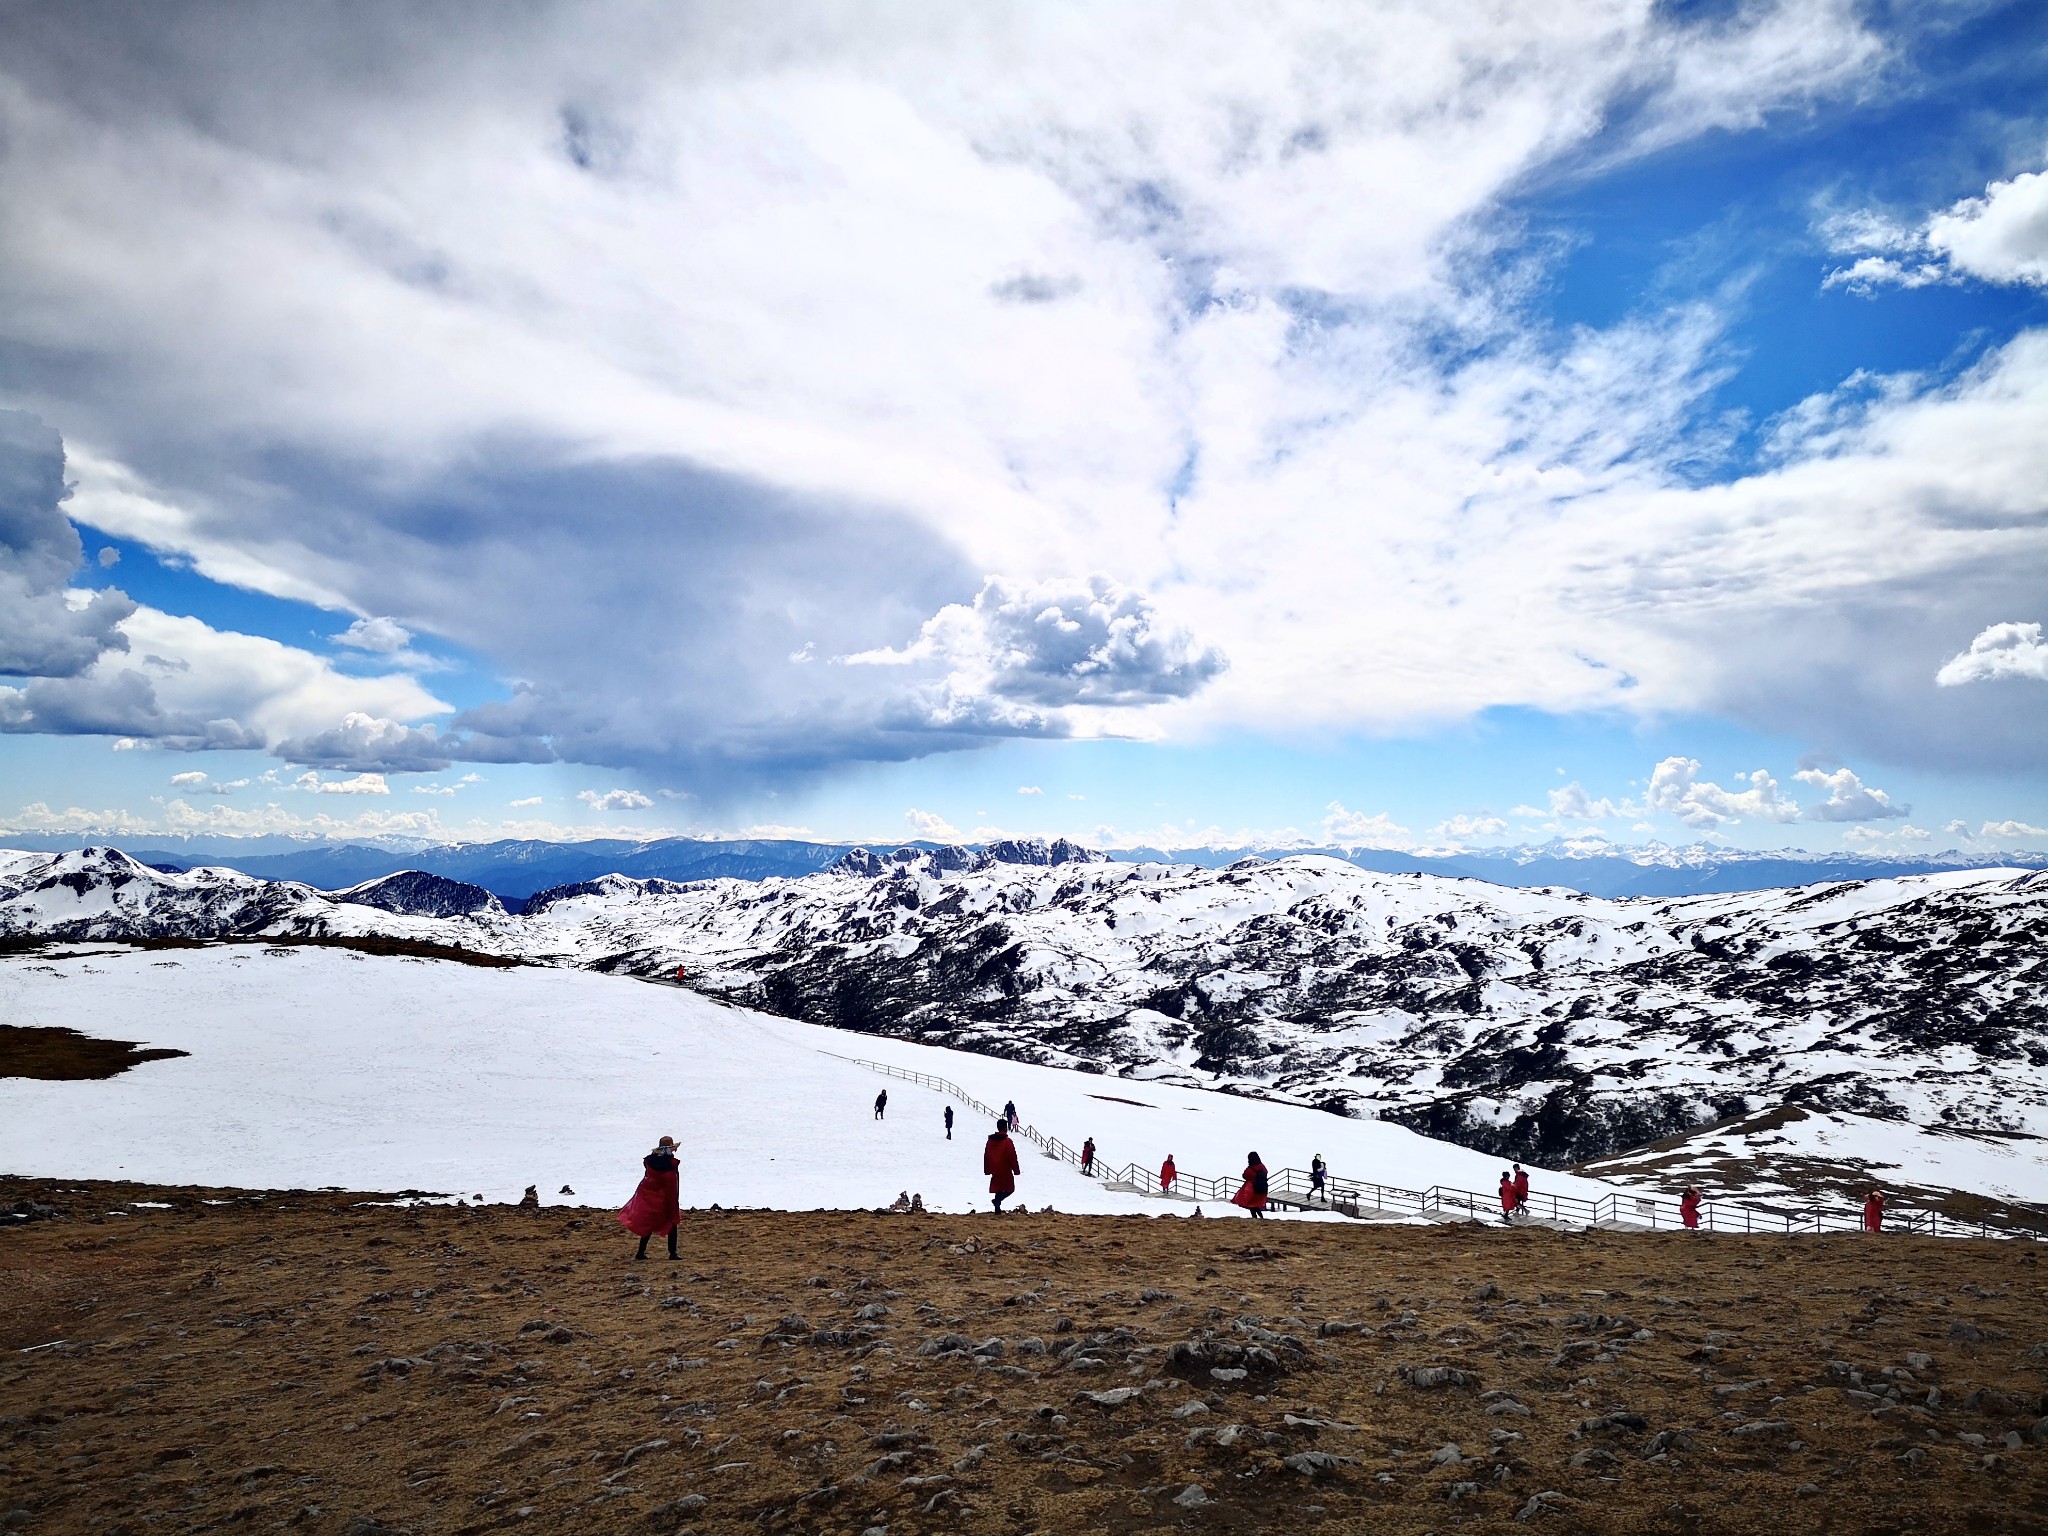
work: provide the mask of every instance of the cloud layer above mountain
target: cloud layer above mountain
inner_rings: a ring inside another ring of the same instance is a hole
[[[1934,677],[2048,588],[2048,336],[2019,334],[1955,377],[1844,381],[1778,421],[1764,462],[1716,477],[1699,472],[1729,324],[1714,294],[1680,294],[1604,325],[1561,332],[1532,323],[1514,198],[1543,178],[1587,178],[1708,133],[1741,133],[1874,88],[1899,57],[1850,3],[1752,4],[1694,21],[1642,0],[1556,8],[995,6],[954,9],[90,5],[18,10],[0,24],[0,385],[44,421],[1,438],[0,665],[32,680],[0,699],[0,729],[115,732],[187,747],[258,743],[309,769],[411,772],[457,760],[601,763],[703,790],[1022,737],[1419,729],[1493,708],[1716,714],[1894,760],[1984,767],[2039,760],[2048,718]],[[65,589],[83,552],[52,497],[53,427],[71,452],[70,516],[232,584],[329,608],[348,664]],[[2031,282],[2034,182],[2013,178],[1910,235],[1957,279]],[[1650,785],[1649,802],[1700,827],[1780,815],[1768,774],[1725,790],[1691,770]],[[498,679],[493,701],[448,708],[416,643],[459,647]]]

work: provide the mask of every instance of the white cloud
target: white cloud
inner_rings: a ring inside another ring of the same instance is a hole
[[[1823,228],[1840,251],[1874,250],[1904,253],[1903,261],[1890,256],[1866,256],[1828,275],[1823,286],[1845,286],[1865,293],[1884,286],[1918,287],[1934,282],[1969,278],[1995,284],[2048,285],[2048,173],[2030,172],[1987,184],[1982,196],[1965,198],[1911,230],[1872,214],[1831,220]]]
[[[536,795],[513,800],[508,803],[513,808],[523,808],[541,804],[544,797]]]
[[[104,569],[109,569],[118,564],[121,558],[120,551],[116,548],[109,546],[104,546],[97,553],[97,564]]]
[[[355,620],[346,631],[332,637],[337,645],[385,655],[404,651],[412,639],[412,633],[390,617],[368,617]]]
[[[170,777],[169,783],[175,786],[196,786],[203,785],[207,780],[209,776],[202,771],[195,771],[178,772]]]
[[[1910,806],[1895,802],[1884,790],[1864,785],[1852,770],[1843,768],[1830,773],[1817,769],[1801,769],[1794,775],[1799,782],[1828,790],[1829,799],[1804,811],[1809,820],[1828,822],[1865,822],[1890,818],[1904,818],[1910,811]]]
[[[963,841],[963,834],[941,815],[915,808],[905,811],[905,818],[911,825],[917,838],[927,840],[951,843]]]
[[[1952,819],[1943,826],[1944,833],[1964,841],[1972,841],[1975,835],[1965,821],[1958,819]]]
[[[453,745],[442,740],[434,726],[412,727],[359,710],[345,714],[339,725],[276,744],[275,751],[289,762],[363,771],[406,772],[430,772],[448,768]]]
[[[1642,810],[1624,798],[1620,803],[1604,796],[1596,800],[1591,798],[1580,783],[1575,780],[1564,786],[1548,791],[1549,815],[1563,821],[1589,821],[1638,816]],[[1543,814],[1529,807],[1517,807],[1515,815],[1539,815]]]
[[[1458,841],[1499,836],[1508,830],[1508,823],[1499,816],[1458,814],[1446,820],[1435,829],[1437,834]]]
[[[1968,649],[1947,661],[1936,674],[1936,682],[1945,688],[1999,678],[2026,678],[2048,682],[2048,642],[2044,642],[2042,624],[2009,622],[1991,625],[1976,635]]]
[[[2048,828],[2040,827],[2015,819],[1985,821],[1979,829],[1978,836],[1983,839],[2003,841],[2031,838],[2048,837]]]
[[[1019,786],[1016,793],[1020,795],[1033,796],[1042,796],[1044,790],[1037,786]]]
[[[308,771],[293,781],[291,787],[305,792],[336,795],[388,795],[390,790],[384,774],[365,771],[346,779],[322,780],[317,772]]]
[[[1784,823],[1799,820],[1799,806],[1781,796],[1777,782],[1765,769],[1735,776],[1750,787],[1736,792],[1698,778],[1702,766],[1697,760],[1672,755],[1656,765],[1644,797],[1648,808],[1673,815],[1690,827],[1705,831],[1750,820]]]
[[[649,809],[654,804],[651,798],[637,791],[621,788],[616,788],[608,791],[585,790],[578,793],[577,799],[594,810],[602,812]]]
[[[449,797],[459,793],[461,786],[457,784],[427,785],[412,785],[411,792],[415,794]]]
[[[1322,826],[1331,841],[1341,845],[1401,849],[1413,848],[1415,840],[1406,828],[1396,823],[1385,812],[1369,815],[1348,810],[1339,800],[1327,804]]]

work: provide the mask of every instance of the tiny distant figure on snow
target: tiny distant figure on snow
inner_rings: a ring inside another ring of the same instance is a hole
[[[686,968],[680,965],[676,968],[675,975],[675,980],[679,986],[685,981]]]
[[[1022,1170],[1015,1144],[1008,1138],[1008,1120],[997,1120],[995,1131],[987,1138],[984,1151],[984,1171],[989,1177],[994,1212],[1001,1215],[1004,1200],[1016,1191],[1016,1179]]]
[[[1499,1186],[1499,1195],[1504,1223],[1510,1222],[1516,1209],[1516,1196],[1513,1178],[1510,1172],[1504,1170],[1500,1177]]]
[[[1515,1198],[1514,1209],[1519,1213],[1527,1208],[1530,1191],[1530,1178],[1520,1163],[1516,1162],[1513,1169],[1513,1183]]]
[[[1004,1110],[1004,1118],[1009,1128],[1013,1130],[1020,1126],[1020,1119],[1013,1099],[1006,1102]]]
[[[889,1208],[893,1212],[904,1213],[912,1209],[909,1191],[901,1191]]]
[[[1863,1209],[1863,1230],[1870,1232],[1880,1232],[1882,1228],[1885,1206],[1885,1196],[1881,1190],[1873,1188],[1867,1195]]]
[[[537,1210],[541,1205],[536,1186],[526,1186],[523,1196],[518,1203],[518,1208],[522,1210]]]
[[[1240,1189],[1232,1198],[1234,1203],[1242,1207],[1254,1218],[1263,1219],[1268,1193],[1268,1175],[1266,1167],[1255,1150],[1247,1153],[1247,1164]]]
[[[643,1177],[631,1200],[619,1213],[619,1222],[640,1237],[636,1259],[645,1260],[649,1238],[659,1232],[666,1232],[669,1258],[672,1262],[678,1258],[679,1168],[674,1139],[664,1134],[653,1150],[643,1160]]]
[[[948,1105],[944,1108],[943,1119],[946,1139],[951,1141],[954,1123],[954,1112],[952,1106]]]
[[[1700,1223],[1701,1192],[1696,1186],[1687,1188],[1683,1193],[1680,1204],[1680,1215],[1683,1226],[1689,1230],[1698,1230]]]
[[[1328,1196],[1326,1184],[1327,1166],[1321,1154],[1317,1153],[1313,1157],[1310,1171],[1312,1196],[1320,1196],[1327,1202]]]
[[[874,1118],[879,1121],[885,1118],[885,1114],[888,1096],[886,1088],[877,1095],[874,1104]]]
[[[1096,1148],[1093,1139],[1090,1137],[1085,1140],[1081,1150],[1080,1171],[1086,1176],[1092,1176],[1095,1153]]]
[[[926,1208],[920,1192],[911,1194],[910,1211],[914,1214],[925,1214]]]
[[[1162,1194],[1171,1194],[1177,1175],[1177,1170],[1173,1156],[1169,1153],[1162,1165],[1159,1172],[1160,1186]]]

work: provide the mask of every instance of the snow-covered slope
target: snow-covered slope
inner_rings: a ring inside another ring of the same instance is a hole
[[[0,859],[0,934],[114,937],[220,934],[386,934],[554,965],[686,978],[691,988],[768,1012],[847,1029],[1188,1086],[1220,1086],[1399,1122],[1490,1153],[1557,1165],[1608,1156],[1718,1120],[1786,1105],[2015,1144],[2012,1135],[2048,1136],[2048,873],[1977,871],[1681,899],[1616,901],[1433,877],[1377,874],[1334,859],[1247,860],[1225,869],[1113,863],[1021,844],[1015,850],[903,850],[794,880],[673,882],[611,876],[550,892],[521,918],[485,909],[450,919],[391,914],[300,887],[212,871],[164,876],[107,851]]]
[[[0,961],[0,1015],[12,1023],[77,1029],[190,1052],[95,1082],[0,1079],[0,1172],[228,1186],[424,1190],[513,1201],[531,1183],[552,1203],[622,1205],[639,1177],[638,1159],[663,1132],[681,1142],[685,1203],[802,1208],[883,1206],[908,1189],[942,1210],[986,1208],[981,1148],[989,1127],[962,1111],[951,1142],[944,1135],[940,1093],[867,1071],[846,1057],[859,1053],[959,1083],[986,1102],[1015,1101],[1025,1122],[1074,1143],[1092,1134],[1107,1159],[1155,1164],[1172,1152],[1188,1173],[1228,1176],[1256,1149],[1277,1169],[1323,1153],[1337,1175],[1420,1188],[1439,1183],[1484,1191],[1499,1174],[1494,1160],[1387,1125],[1216,1093],[1110,1084],[1097,1077],[891,1041],[852,1041],[844,1033],[733,1009],[679,989],[572,970],[496,970],[335,950],[238,945],[160,953],[104,950],[66,959]],[[1106,1188],[1025,1145],[1019,1201],[1069,1211],[1188,1211]],[[1566,1174],[1538,1174],[1538,1189],[1595,1198],[1604,1187]],[[887,1088],[887,1118],[874,1119],[873,1098]]]

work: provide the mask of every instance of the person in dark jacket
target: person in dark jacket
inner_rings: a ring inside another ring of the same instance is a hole
[[[1092,1176],[1093,1164],[1095,1153],[1095,1144],[1091,1136],[1084,1141],[1081,1151],[1080,1171],[1086,1176]]]
[[[874,1119],[879,1120],[884,1120],[888,1095],[885,1088],[877,1096],[874,1102]]]
[[[1327,1203],[1328,1192],[1326,1186],[1327,1166],[1321,1155],[1317,1152],[1312,1159],[1310,1171],[1312,1196],[1322,1196]]]
[[[1021,1167],[1016,1147],[1009,1137],[1007,1120],[997,1120],[995,1131],[986,1140],[984,1154],[984,1173],[989,1176],[994,1213],[1001,1214],[1004,1200],[1014,1193]]]
[[[1005,1103],[1004,1118],[1008,1127],[1012,1130],[1018,1129],[1020,1123],[1018,1112],[1013,1099]]]
[[[1247,1164],[1240,1189],[1232,1198],[1234,1203],[1245,1209],[1254,1218],[1262,1219],[1268,1198],[1268,1175],[1266,1167],[1255,1150],[1247,1154]]]
[[[951,1141],[954,1122],[954,1112],[952,1106],[946,1105],[943,1116],[946,1139]]]
[[[653,1150],[643,1160],[643,1177],[628,1205],[619,1212],[619,1222],[640,1237],[635,1259],[646,1260],[648,1239],[657,1232],[666,1231],[669,1259],[678,1259],[679,1167],[673,1137],[663,1135]]]

